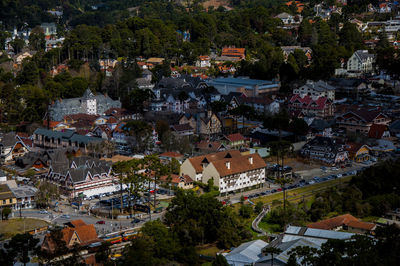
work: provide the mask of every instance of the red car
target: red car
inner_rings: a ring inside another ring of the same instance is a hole
[[[105,221],[104,221],[100,220],[102,221],[97,221],[96,224],[105,224]]]
[[[278,192],[282,191],[282,188],[278,188],[277,190]]]

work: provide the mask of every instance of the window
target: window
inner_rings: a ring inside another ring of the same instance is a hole
[[[9,199],[9,203],[12,203],[12,199]]]
[[[3,200],[3,204],[6,204],[6,200]]]

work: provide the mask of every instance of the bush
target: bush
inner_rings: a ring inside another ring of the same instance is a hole
[[[253,210],[251,206],[249,205],[242,205],[239,210],[239,215],[244,218],[250,218],[252,213],[253,213]]]

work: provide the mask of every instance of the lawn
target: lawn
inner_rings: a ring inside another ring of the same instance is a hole
[[[24,231],[24,227],[26,232],[27,232],[34,229],[43,227],[48,225],[48,223],[42,220],[28,218],[24,219],[18,218],[14,218],[16,219],[11,219],[4,221],[0,221],[0,234],[2,234],[4,239],[10,238],[16,234],[25,232]]]
[[[206,256],[215,257],[216,255],[220,250],[215,244],[207,244],[209,245],[200,246],[196,247],[197,253]]]

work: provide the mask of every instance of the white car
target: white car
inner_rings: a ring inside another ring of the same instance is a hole
[[[336,167],[331,167],[331,170],[336,171],[338,171],[340,169]]]
[[[341,178],[342,176],[342,174],[337,174],[337,176],[336,174],[337,178]]]

